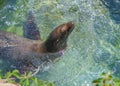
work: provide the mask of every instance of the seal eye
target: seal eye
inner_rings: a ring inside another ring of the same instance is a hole
[[[55,40],[58,42],[59,40],[60,39]]]
[[[71,28],[70,26],[67,30],[68,33],[71,29]]]

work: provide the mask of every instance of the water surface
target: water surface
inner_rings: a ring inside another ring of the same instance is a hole
[[[104,71],[105,72],[113,71],[116,76],[120,77],[120,44],[120,34],[119,15],[120,17],[119,11],[116,6],[120,6],[120,1],[118,0],[111,0],[111,2],[108,0],[65,0],[67,1],[61,0],[12,0],[8,2],[5,2],[0,11],[0,29],[3,29],[7,31],[13,32],[15,34],[19,34],[17,35],[22,36],[22,25],[24,20],[25,22],[28,11],[32,11],[34,15],[43,39],[44,40],[45,40],[49,33],[58,25],[62,23],[70,21],[74,21],[75,25],[75,29],[74,30],[70,36],[68,42],[68,47],[64,55],[64,56],[61,57],[60,61],[54,63],[49,70],[46,71],[38,74],[37,76],[42,79],[47,80],[54,82],[55,82],[56,86],[91,86],[91,81],[96,78],[99,77],[99,74]],[[114,16],[113,9],[117,9],[117,14],[115,15]],[[110,4],[114,2],[115,6]]]

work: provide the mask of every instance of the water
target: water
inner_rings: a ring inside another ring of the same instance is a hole
[[[37,76],[42,79],[47,80],[54,82],[55,82],[56,86],[92,86],[91,82],[92,80],[97,78],[103,71],[105,72],[114,71],[115,76],[120,77],[120,72],[119,68],[120,64],[120,34],[119,16],[120,16],[118,7],[120,4],[119,0],[110,0],[114,2],[110,2],[109,0],[77,0],[65,0],[67,1],[61,0],[22,0],[24,1],[18,0],[11,0],[11,2],[6,3],[0,11],[0,28],[12,32],[21,36],[22,36],[22,22],[26,19],[27,13],[27,12],[31,11],[33,12],[36,19],[36,22],[40,28],[41,33],[43,40],[45,40],[49,33],[58,25],[65,22],[70,21],[74,21],[76,27],[72,34],[70,36],[68,42],[68,47],[66,51],[64,56],[60,59],[60,61],[54,63],[48,71],[41,73],[40,72]],[[115,14],[113,8],[117,10],[117,14]],[[118,5],[112,5],[112,3],[116,4]]]

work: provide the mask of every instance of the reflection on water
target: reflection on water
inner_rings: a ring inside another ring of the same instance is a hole
[[[25,1],[17,0],[16,3],[6,4],[0,11],[0,18],[1,16],[0,23],[0,27],[1,29],[5,29],[12,32],[22,36],[22,22],[26,19],[26,15],[29,10],[32,10],[35,16],[36,20],[36,22],[40,28],[41,33],[43,40],[47,37],[48,34],[53,28],[61,23],[68,21],[74,21],[76,25],[75,29],[72,34],[69,38],[68,43],[68,47],[65,53],[65,54],[61,60],[53,64],[53,65],[48,71],[41,73],[38,74],[38,77],[43,79],[48,80],[55,82],[56,86],[86,86],[86,84],[91,85],[91,81],[97,77],[102,72],[114,71],[115,75],[120,76],[120,72],[119,68],[120,62],[119,63],[120,55],[120,32],[119,28],[120,28],[119,24],[115,22],[115,21],[119,22],[119,18],[118,14],[116,15],[112,14],[112,9],[116,7],[114,6],[119,6],[119,1],[115,0],[117,5],[111,5],[114,7],[110,7],[113,0],[111,2],[108,0],[101,0],[105,2],[101,2],[100,0],[88,0],[52,0],[53,1],[45,0],[31,0]],[[106,9],[106,4],[109,5],[109,10],[108,7]]]

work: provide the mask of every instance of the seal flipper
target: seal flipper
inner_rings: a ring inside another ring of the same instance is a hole
[[[39,29],[37,26],[37,25],[34,21],[34,17],[31,11],[30,13],[29,11],[28,16],[26,22],[24,22],[23,27],[23,36],[26,38],[34,40],[41,40]]]

